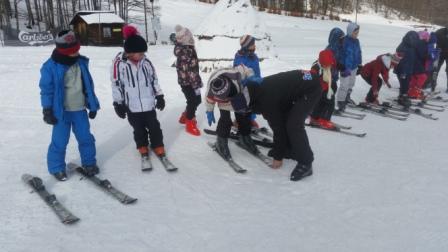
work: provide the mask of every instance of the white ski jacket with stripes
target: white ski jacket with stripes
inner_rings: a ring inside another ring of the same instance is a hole
[[[113,101],[119,104],[125,104],[131,112],[135,113],[138,112],[144,112],[154,110],[156,101],[155,96],[164,95],[158,83],[158,79],[153,64],[145,57],[136,65],[128,61],[124,53],[120,52],[114,59],[112,64],[111,75]]]

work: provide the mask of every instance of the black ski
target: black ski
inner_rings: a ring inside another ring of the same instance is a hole
[[[264,141],[256,140],[258,139],[253,139],[254,143],[259,146],[269,148],[273,148],[273,144],[272,140],[268,139],[269,138],[264,138]],[[203,129],[204,133],[208,134],[209,135],[217,135],[216,131],[215,130],[207,129]],[[229,137],[229,138],[238,140],[239,138],[239,137],[236,133],[232,132],[231,133]]]
[[[433,116],[432,114],[424,113],[420,108],[416,108],[412,107],[406,108],[398,103],[396,99],[394,101],[393,99],[393,104],[392,106],[400,109],[404,112],[408,112],[413,114],[418,115],[424,118],[434,120],[438,120],[438,118]]]
[[[172,163],[165,155],[161,156],[156,155],[157,157],[160,161],[164,167],[166,171],[170,172],[174,172],[178,170],[178,168],[174,165]]]
[[[107,179],[100,179],[99,177],[95,176],[88,176],[83,168],[75,164],[71,163],[69,164],[68,165],[69,169],[73,169],[75,170],[89,180],[102,189],[107,193],[118,200],[119,201],[124,204],[130,204],[135,202],[138,200],[135,198],[133,198],[115,188]]]
[[[219,153],[216,149],[215,143],[208,142],[207,144],[222,158],[226,161],[233,170],[238,173],[243,173],[247,172],[247,170],[243,168],[239,165],[231,158],[226,158]]]
[[[67,224],[71,224],[79,221],[79,218],[74,215],[68,210],[59,202],[54,194],[50,194],[46,189],[44,185],[42,180],[38,177],[27,174],[22,174],[22,180],[31,187],[34,191],[38,193],[41,198],[46,202],[48,206],[50,206],[57,216],[58,216],[62,223]]]
[[[256,134],[261,134],[271,138],[273,137],[273,133],[267,128],[265,127],[262,127],[258,128],[254,128],[253,127],[252,132],[258,133]]]
[[[361,138],[366,136],[368,134],[366,133],[358,133],[347,131],[343,129],[338,127],[332,128],[324,128],[320,126],[311,124],[304,124],[307,126],[314,128],[325,130],[329,131],[336,132],[343,134],[357,137],[361,137]]]
[[[363,120],[365,118],[366,114],[360,114],[347,111],[345,111],[335,110],[333,114],[335,116],[347,118],[359,120]]]
[[[393,119],[400,120],[402,121],[407,120],[408,117],[406,116],[401,116],[395,115],[390,111],[386,108],[380,108],[372,106],[365,104],[351,105],[351,104],[347,107],[350,108],[355,109],[366,112],[369,112],[376,115],[380,115],[380,116]]]
[[[264,163],[268,166],[271,167],[272,165],[272,159],[269,157],[265,155],[259,151],[256,153],[254,153],[248,150],[242,146],[239,142],[239,141],[233,139],[231,139],[235,141],[236,145],[242,149],[246,150],[249,153]]]

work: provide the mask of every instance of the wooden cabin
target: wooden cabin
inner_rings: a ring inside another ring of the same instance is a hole
[[[82,45],[107,46],[123,46],[123,40],[122,29],[125,23],[119,16],[109,11],[80,11],[75,15],[70,24],[75,32],[79,37]]]

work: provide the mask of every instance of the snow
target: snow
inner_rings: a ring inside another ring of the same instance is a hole
[[[81,17],[88,25],[92,24],[105,23],[103,24],[121,23],[125,23],[123,19],[113,13],[91,13],[93,14],[84,15],[80,15],[80,19]]]
[[[353,131],[364,131],[369,134],[363,139],[312,129],[307,130],[315,155],[314,176],[294,183],[287,180],[295,162],[286,160],[282,169],[273,170],[239,150],[234,144],[229,145],[235,160],[248,169],[247,174],[235,174],[205,143],[215,138],[204,135],[199,137],[187,135],[177,121],[186,104],[177,82],[176,70],[171,67],[173,46],[149,46],[148,55],[156,68],[167,103],[165,110],[158,113],[169,158],[181,168],[174,174],[167,173],[156,159],[153,163],[156,169],[147,174],[139,170],[140,161],[132,137],[132,130],[127,121],[119,119],[113,112],[109,76],[111,60],[121,48],[82,47],[81,52],[91,58],[90,66],[102,109],[91,123],[98,150],[97,160],[101,168],[101,177],[106,178],[119,189],[138,199],[136,205],[124,206],[72,172],[67,182],[58,182],[46,172],[46,154],[52,128],[42,122],[38,83],[40,66],[49,56],[53,48],[49,47],[0,47],[1,62],[0,67],[0,133],[0,196],[3,200],[0,210],[0,251],[278,251],[448,251],[447,194],[448,162],[446,156],[448,133],[448,113],[436,113],[440,120],[432,121],[413,115],[405,123],[369,114],[363,121],[334,118],[337,123],[353,125]],[[260,13],[277,47],[278,59],[262,61],[261,66],[263,76],[298,68],[308,68],[325,46],[330,29],[336,26],[345,30],[347,23],[278,16]],[[359,36],[362,46],[364,64],[380,54],[393,51],[410,27],[360,21],[362,28]],[[178,23],[194,28],[211,12],[213,6],[189,0],[162,0],[162,33],[169,34]],[[23,172],[41,176],[48,190],[56,194],[62,203],[82,220],[71,227],[63,225],[44,203],[19,180]],[[80,162],[76,142],[73,136],[67,151],[66,162]],[[353,93],[354,100],[361,101],[369,88],[359,77]],[[202,105],[197,114],[200,128],[208,127]],[[383,89],[380,96],[385,98],[396,96],[396,90]],[[445,90],[446,77],[442,70],[438,90]],[[397,78],[391,75],[392,86],[398,87]],[[259,116],[258,122],[267,125]]]
[[[202,61],[202,68],[212,67],[213,68],[231,66],[236,52],[240,49],[240,38],[244,35],[248,34],[256,38],[257,56],[262,60],[276,57],[270,35],[267,31],[266,26],[256,10],[254,9],[249,0],[227,0],[225,1],[219,1],[214,7],[210,13],[194,31],[197,51],[199,60]]]

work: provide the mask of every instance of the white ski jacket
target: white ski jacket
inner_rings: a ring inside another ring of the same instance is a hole
[[[124,53],[120,52],[114,59],[112,64],[111,75],[113,101],[119,104],[125,104],[131,112],[144,112],[154,110],[156,101],[155,96],[164,95],[158,83],[158,79],[153,64],[145,57],[136,65],[127,60]]]

